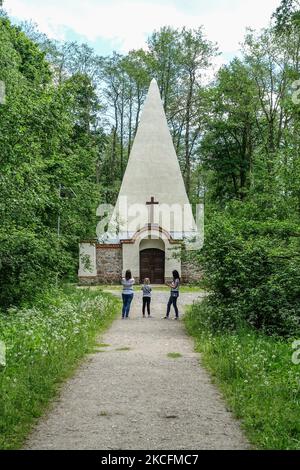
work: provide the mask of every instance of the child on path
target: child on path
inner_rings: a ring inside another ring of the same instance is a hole
[[[150,311],[151,295],[152,289],[150,285],[150,280],[149,278],[145,278],[144,281],[144,285],[142,286],[143,298],[143,304],[142,311],[144,319],[145,317],[145,312],[147,306],[148,319],[149,318],[151,317]]]

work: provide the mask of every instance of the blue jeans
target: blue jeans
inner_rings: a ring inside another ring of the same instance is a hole
[[[165,316],[169,317],[170,312],[172,304],[173,305],[175,312],[176,318],[180,317],[179,316],[179,314],[177,304],[177,300],[179,296],[179,293],[173,294],[171,294],[167,305],[167,315]]]
[[[128,318],[130,309],[131,303],[133,299],[133,294],[122,294],[123,304],[122,315],[123,319],[124,317]]]

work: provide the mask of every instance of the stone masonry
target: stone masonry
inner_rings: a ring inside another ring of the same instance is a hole
[[[200,267],[194,261],[190,260],[182,260],[181,265],[182,282],[186,284],[193,284],[197,283],[201,281],[203,277],[203,272],[202,272]]]
[[[122,250],[121,245],[104,245],[98,244],[96,247],[96,259],[97,273],[98,283],[110,284],[119,283],[121,279],[122,275]]]

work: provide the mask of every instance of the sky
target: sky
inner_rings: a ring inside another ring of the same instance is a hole
[[[25,20],[31,20],[37,24],[40,30],[53,39],[64,40],[75,40],[88,43],[99,55],[108,55],[114,51],[125,53],[133,49],[146,48],[146,38],[155,30],[167,25],[179,28],[184,26],[194,28],[203,25],[207,38],[217,43],[222,54],[218,59],[220,63],[227,62],[238,53],[240,43],[243,39],[246,27],[257,29],[267,26],[272,14],[280,3],[281,0],[107,0],[4,0],[4,7],[11,17],[17,22]]]

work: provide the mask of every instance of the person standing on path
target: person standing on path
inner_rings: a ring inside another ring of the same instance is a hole
[[[169,319],[169,317],[172,304],[173,305],[175,312],[175,320],[179,320],[179,314],[177,304],[177,300],[179,296],[180,278],[179,274],[177,270],[174,270],[172,274],[173,276],[173,281],[171,285],[167,284],[166,285],[171,288],[170,297],[167,306],[167,313],[165,317],[162,318],[167,319]]]
[[[149,318],[151,317],[150,311],[151,295],[152,289],[150,285],[150,281],[149,278],[145,278],[144,283],[143,287],[142,285],[143,299],[143,304],[142,311],[144,319],[145,317],[145,310],[147,306],[148,319]]]
[[[133,299],[134,294],[133,287],[135,281],[132,277],[131,271],[127,270],[125,274],[125,278],[122,279],[123,290],[122,295],[123,302],[122,315],[122,319],[128,318],[129,316],[130,309],[131,303]]]

